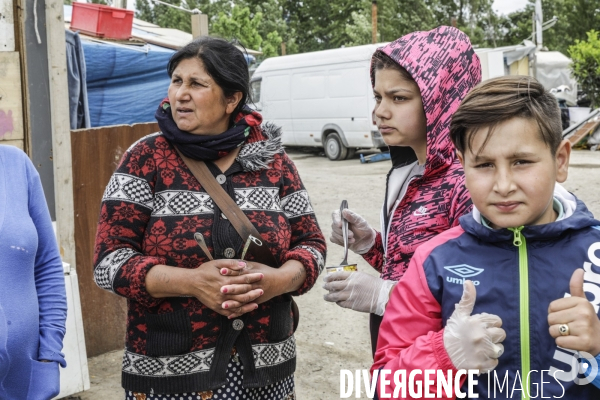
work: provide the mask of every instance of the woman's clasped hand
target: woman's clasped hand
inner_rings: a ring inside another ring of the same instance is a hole
[[[295,282],[299,280],[298,276],[307,274],[299,261],[290,260],[277,269],[258,262],[254,262],[222,260],[215,261],[227,261],[227,264],[219,264],[219,273],[231,280],[221,287],[220,292],[224,299],[221,305],[222,310],[217,312],[230,318],[235,318],[257,308],[259,304],[266,302],[274,297],[297,289]]]
[[[258,307],[258,298],[265,293],[260,284],[265,274],[248,269],[246,262],[235,260],[222,260],[210,261],[201,265],[194,274],[196,278],[191,281],[191,294],[217,313],[233,318],[254,310]]]

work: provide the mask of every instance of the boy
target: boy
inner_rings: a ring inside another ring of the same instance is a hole
[[[587,378],[577,372],[578,357],[588,357],[587,363],[593,366],[600,351],[600,323],[595,308],[585,297],[585,292],[593,294],[595,304],[600,301],[600,222],[594,219],[583,203],[556,183],[566,181],[570,150],[569,141],[562,141],[560,113],[555,100],[537,81],[528,77],[503,77],[486,81],[471,91],[453,116],[450,133],[465,174],[465,181],[474,205],[473,213],[460,218],[460,226],[446,231],[417,249],[406,274],[394,290],[386,308],[372,370],[406,370],[406,376],[415,369],[451,371],[453,378],[458,370],[477,369],[482,373],[474,390],[481,398],[536,398],[597,399],[600,391],[592,383],[598,368]],[[393,393],[393,379],[390,385],[377,386],[381,398]],[[437,399],[437,386],[433,384],[428,392]],[[585,352],[578,356],[574,350]]]

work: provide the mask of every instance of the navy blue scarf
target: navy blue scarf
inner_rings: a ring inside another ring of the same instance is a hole
[[[196,160],[207,160],[211,161],[216,160],[226,155],[236,148],[244,144],[256,119],[246,117],[252,115],[252,110],[245,106],[235,119],[234,125],[224,132],[217,135],[201,135],[193,134],[180,130],[177,126],[173,118],[169,101],[165,99],[160,104],[155,114],[155,117],[164,136],[186,156]]]

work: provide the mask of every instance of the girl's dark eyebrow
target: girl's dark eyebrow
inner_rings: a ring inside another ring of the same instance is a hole
[[[404,92],[412,94],[414,92],[410,90],[403,88],[396,88],[385,91],[384,93],[389,96],[393,95],[399,92]],[[379,94],[379,93],[374,87],[373,89],[373,93],[375,94]]]
[[[403,92],[412,93],[412,91],[408,89],[400,88],[396,88],[398,89],[392,89],[385,92],[386,95],[390,96],[395,94],[399,92]]]

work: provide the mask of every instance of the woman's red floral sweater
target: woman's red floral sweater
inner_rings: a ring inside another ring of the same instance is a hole
[[[279,296],[260,305],[258,309],[232,321],[216,313],[194,298],[186,297],[157,299],[150,296],[145,288],[145,277],[150,268],[158,264],[195,269],[208,260],[194,240],[194,233],[201,232],[214,258],[239,258],[243,245],[242,240],[163,135],[159,133],[145,137],[128,149],[108,185],[103,197],[95,247],[94,275],[97,285],[128,299],[127,335],[122,377],[123,387],[131,391],[162,393],[178,393],[214,389],[226,383],[226,367],[234,345],[244,365],[244,386],[265,386],[285,378],[294,372],[296,358],[290,295]],[[266,124],[251,134],[232,167],[225,173],[226,181],[222,185],[255,226],[277,259],[282,263],[293,258],[305,266],[307,278],[297,294],[305,293],[313,286],[324,266],[326,246],[307,193],[293,163],[281,148],[279,128]],[[213,164],[207,163],[215,176],[222,174]]]

